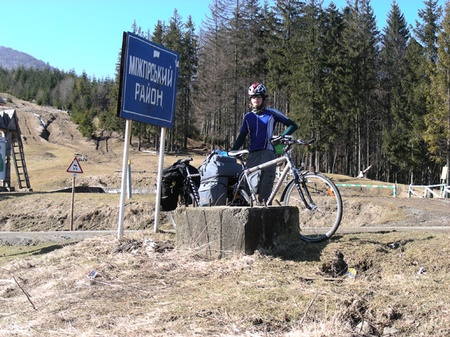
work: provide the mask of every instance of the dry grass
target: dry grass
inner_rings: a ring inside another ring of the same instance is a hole
[[[120,241],[113,237],[97,237],[63,247],[57,246],[55,250],[46,254],[36,251],[34,256],[8,262],[0,267],[0,299],[2,303],[0,315],[0,336],[42,336],[332,336],[386,335],[391,332],[396,336],[447,336],[450,331],[449,307],[450,299],[446,295],[450,285],[450,264],[439,256],[449,256],[448,235],[389,233],[338,236],[328,244],[310,245],[298,242],[271,252],[259,252],[251,256],[237,255],[221,260],[208,260],[201,258],[192,251],[178,251],[170,234],[157,234],[145,232],[130,234]],[[348,266],[357,270],[356,279],[348,276],[337,277],[330,272],[337,251],[341,251]],[[89,280],[88,273],[95,271],[97,276]],[[426,269],[424,273],[418,273],[421,268]]]

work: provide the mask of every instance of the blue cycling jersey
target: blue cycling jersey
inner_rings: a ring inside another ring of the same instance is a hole
[[[249,135],[250,142],[249,147],[250,152],[268,149],[273,150],[273,146],[270,140],[273,135],[275,127],[277,122],[287,125],[291,125],[293,122],[278,110],[270,108],[266,108],[258,114],[252,111],[245,113],[243,121],[240,131],[240,133],[243,137]]]

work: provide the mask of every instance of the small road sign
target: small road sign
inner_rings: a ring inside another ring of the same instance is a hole
[[[70,165],[66,171],[66,172],[71,173],[83,173],[83,171],[77,158],[75,157]]]

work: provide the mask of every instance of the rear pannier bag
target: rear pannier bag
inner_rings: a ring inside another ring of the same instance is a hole
[[[199,170],[201,180],[200,181],[199,195],[200,197],[200,206],[210,206],[225,205],[228,197],[230,197],[231,187],[237,180],[237,178],[243,167],[237,162],[235,158],[227,156],[226,152],[216,150],[211,153],[204,161]]]
[[[179,196],[183,191],[182,187],[184,183],[186,176],[186,167],[188,167],[191,174],[198,173],[198,170],[194,167],[188,164],[182,162],[179,160],[163,170],[162,177],[162,186],[160,203],[162,211],[170,211],[175,210],[178,204]],[[199,187],[199,180],[194,179],[195,184]]]
[[[200,202],[200,206],[210,206],[225,205],[228,195],[228,177],[212,177],[212,179],[208,180],[201,181],[199,190]]]

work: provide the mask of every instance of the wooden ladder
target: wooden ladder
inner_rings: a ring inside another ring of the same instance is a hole
[[[15,119],[16,128],[16,132],[11,132],[11,149],[15,170],[19,185],[19,190],[31,190],[31,187],[28,173],[26,165],[25,157],[22,140],[21,134],[17,118],[15,114],[16,121]]]

